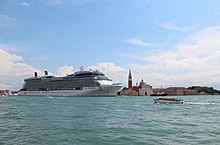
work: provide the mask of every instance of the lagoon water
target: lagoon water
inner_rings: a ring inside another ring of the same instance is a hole
[[[187,103],[181,104],[155,104],[152,97],[128,97],[124,96],[110,97],[45,97],[9,96],[7,97],[0,97],[0,144],[14,144],[18,145],[23,144],[33,144],[58,145],[62,144],[89,145],[103,145],[107,144],[120,145],[143,145],[148,144],[152,145],[165,144],[169,145],[184,144],[220,144],[220,96],[177,96],[183,99]]]

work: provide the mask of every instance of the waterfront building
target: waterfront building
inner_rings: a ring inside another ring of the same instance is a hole
[[[123,88],[125,89],[121,90],[119,94],[121,95],[134,96],[149,96],[154,93],[153,92],[152,86],[149,85],[143,81],[143,78],[141,81],[139,84],[140,85],[132,86],[132,78],[131,69],[129,69],[128,80],[128,88]]]
[[[0,95],[11,95],[12,94],[10,90],[0,90]]]
[[[185,90],[184,91],[184,95],[199,95],[198,91],[196,90],[191,89],[187,89]]]
[[[135,89],[131,89],[124,87],[126,88],[124,88],[120,91],[119,95],[132,96],[138,96],[139,95],[138,91],[134,90]]]
[[[198,95],[199,94],[197,90],[190,89],[183,87],[171,87],[164,89],[164,92],[170,96],[183,95]]]
[[[163,87],[159,88],[154,88],[153,90],[153,94],[165,94],[165,88],[161,88]]]
[[[142,79],[139,85],[139,89],[138,90],[140,96],[145,96],[146,95],[148,96],[154,93],[153,92],[152,86],[149,85],[144,82],[143,79]]]
[[[170,96],[180,95],[184,95],[184,90],[188,89],[184,87],[170,87],[166,89],[165,88],[165,93],[169,95]]]

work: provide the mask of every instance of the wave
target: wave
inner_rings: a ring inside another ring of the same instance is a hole
[[[185,102],[185,104],[199,105],[211,105],[216,103],[206,102]]]
[[[43,97],[45,97],[45,98],[49,99],[54,98],[54,97],[47,95]]]

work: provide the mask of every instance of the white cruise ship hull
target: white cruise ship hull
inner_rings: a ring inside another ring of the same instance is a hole
[[[117,92],[119,92],[122,88],[124,86],[120,85],[111,85],[111,86],[93,87],[86,87],[81,90],[59,90],[41,91],[20,91],[19,95],[26,96],[69,96],[67,97],[76,96],[109,96],[116,96]]]

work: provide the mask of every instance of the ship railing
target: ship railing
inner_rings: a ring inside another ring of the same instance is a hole
[[[121,83],[113,83],[113,85],[124,85]]]

